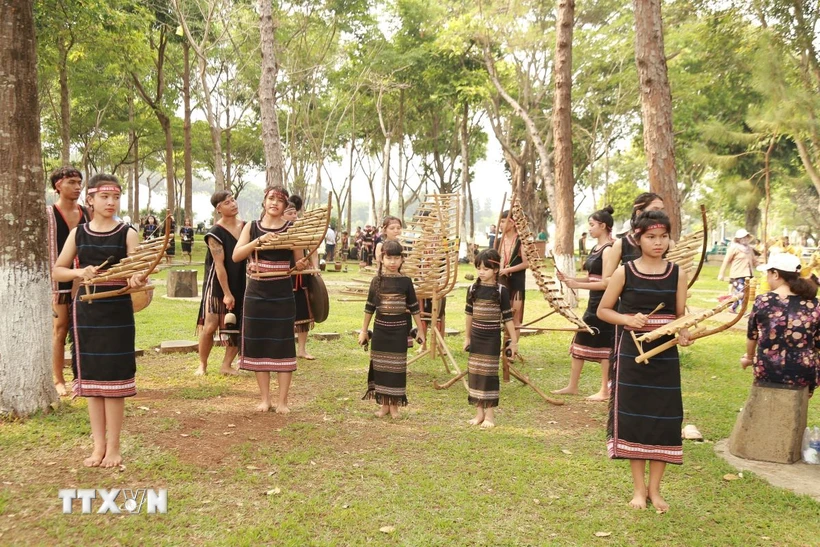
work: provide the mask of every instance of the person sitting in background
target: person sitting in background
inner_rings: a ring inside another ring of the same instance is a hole
[[[800,276],[801,264],[799,258],[788,253],[772,254],[766,264],[758,266],[756,270],[765,272],[770,291],[757,297],[753,306],[748,323],[746,353],[739,359],[743,370],[752,364],[756,385],[768,383],[781,384],[799,387],[808,386],[811,394],[817,385],[820,372],[820,359],[817,352],[820,347],[820,306],[816,297],[818,286],[816,278],[805,279]]]

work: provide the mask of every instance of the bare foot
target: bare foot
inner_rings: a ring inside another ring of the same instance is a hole
[[[238,371],[235,370],[229,367],[227,369],[225,368],[220,368],[220,374],[227,376],[234,376],[238,375]]]
[[[494,422],[489,420],[490,419],[486,419],[481,423],[480,427],[483,429],[489,429],[495,427],[495,423]]]
[[[315,357],[307,353],[303,353],[305,354],[297,354],[297,358],[302,358],[308,360],[315,360]]]
[[[105,456],[104,449],[99,451],[95,450],[92,453],[88,458],[85,458],[83,462],[85,467],[99,467]]]
[[[609,393],[600,391],[593,395],[586,397],[586,400],[597,402],[608,401],[610,397]]]
[[[669,510],[669,505],[660,494],[659,492],[655,493],[650,492],[648,497],[655,509],[660,512],[665,512]]]
[[[389,410],[391,418],[395,419],[399,417],[400,416],[399,412],[398,407],[397,405],[390,405]]]
[[[481,424],[484,420],[484,418],[483,417],[479,418],[480,417],[475,417],[469,421],[469,424],[472,425],[477,425]]]
[[[579,394],[577,389],[573,389],[569,387],[566,387],[558,390],[554,390],[550,393],[557,394],[568,394],[575,395]]]
[[[55,388],[59,396],[62,397],[67,396],[68,392],[66,386],[64,382],[56,382],[55,384]]]
[[[105,456],[100,464],[100,467],[107,468],[119,467],[122,463],[122,459],[121,454],[117,451],[112,452],[107,452]]]
[[[373,414],[378,418],[381,418],[389,414],[389,407],[381,407],[378,411]]]
[[[205,368],[201,363],[195,372],[195,376],[202,376],[207,374],[206,366]]]
[[[632,499],[629,503],[629,506],[636,509],[646,509],[646,501],[647,497],[645,493],[641,492],[635,491]]]
[[[267,402],[262,402],[258,404],[255,408],[256,411],[261,412],[267,412],[271,409],[271,405],[270,403],[266,401]]]
[[[290,413],[290,410],[286,405],[280,404],[276,406],[275,412],[278,414],[286,414]]]

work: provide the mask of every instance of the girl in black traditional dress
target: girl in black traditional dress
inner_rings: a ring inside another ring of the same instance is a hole
[[[91,455],[83,461],[86,467],[115,467],[121,465],[120,436],[124,414],[124,397],[135,396],[135,331],[132,301],[129,294],[92,302],[82,302],[78,296],[87,292],[114,291],[128,286],[135,288],[145,285],[145,279],[137,273],[126,282],[107,282],[93,285],[79,290],[73,305],[73,335],[74,341],[72,365],[75,378],[73,385],[74,396],[88,397],[88,406],[94,447]],[[93,220],[72,230],[55,264],[52,274],[55,280],[66,282],[76,279],[91,280],[99,271],[102,264],[110,268],[128,255],[139,243],[138,234],[113,218],[119,210],[121,187],[114,175],[98,174],[88,182],[87,203],[93,214]],[[70,268],[76,256],[79,260],[79,268]]]
[[[498,406],[500,386],[498,371],[501,348],[501,335],[502,322],[511,341],[509,348],[513,353],[517,352],[517,343],[518,335],[514,325],[509,293],[506,287],[498,283],[501,256],[495,249],[486,249],[475,258],[478,279],[468,290],[465,310],[467,335],[465,339],[464,349],[470,353],[468,363],[468,402],[476,407],[476,416],[468,423],[490,429],[495,425],[494,408]]]
[[[264,412],[274,407],[270,395],[270,372],[276,372],[279,386],[278,402],[275,408],[277,413],[288,413],[288,393],[293,373],[296,369],[296,351],[294,333],[294,325],[296,313],[290,272],[293,267],[300,271],[306,267],[307,261],[301,256],[302,252],[284,249],[255,251],[258,243],[267,243],[276,234],[283,234],[290,226],[283,215],[288,202],[288,192],[280,186],[266,188],[263,205],[264,210],[261,220],[246,223],[231,257],[235,263],[249,258],[246,268],[248,278],[244,297],[239,368],[255,372],[260,391],[261,401],[256,410]],[[255,275],[275,272],[283,275],[269,277],[259,277]]]
[[[645,212],[652,211],[662,211],[664,207],[664,202],[660,195],[650,192],[645,192],[636,197],[633,203],[632,213],[630,221],[630,231],[619,235],[612,245],[603,253],[603,268],[602,275],[605,286],[616,268],[640,257],[641,249],[634,233],[634,227],[639,216]],[[674,247],[670,239],[670,248]]]
[[[499,247],[499,251],[501,258],[501,265],[499,282],[507,287],[509,291],[515,324],[517,326],[521,325],[523,320],[526,283],[526,270],[529,265],[526,255],[522,252],[520,240],[514,222],[509,216],[509,211],[503,211],[499,229],[501,233]]]
[[[584,361],[593,361],[601,364],[601,386],[599,392],[586,398],[592,401],[605,401],[609,399],[609,373],[610,363],[609,359],[613,344],[614,330],[613,326],[597,318],[597,308],[605,289],[602,278],[603,254],[612,245],[613,211],[612,206],[607,207],[594,213],[588,218],[589,234],[598,241],[584,262],[584,270],[589,274],[585,278],[567,277],[559,272],[557,277],[572,289],[580,288],[589,290],[589,298],[583,321],[595,331],[593,335],[586,331],[578,332],[573,339],[570,349],[572,360],[569,384],[564,388],[552,392],[558,394],[577,394]]]
[[[194,230],[191,224],[191,218],[185,218],[184,225],[180,230],[182,253],[187,257],[187,264],[191,264],[192,258],[192,250],[194,239]]]
[[[616,359],[607,432],[609,457],[630,459],[634,490],[630,506],[644,509],[648,498],[658,511],[667,511],[669,506],[660,494],[660,485],[667,463],[682,464],[681,428],[683,415],[679,357],[676,345],[640,364],[635,361],[638,351],[631,334],[650,331],[684,315],[687,286],[686,274],[663,257],[669,246],[670,221],[662,211],[649,211],[640,216],[632,227],[641,251],[641,257],[620,267],[615,271],[599,305],[597,314],[600,319],[617,326],[615,355]],[[655,341],[643,344],[643,350],[648,351],[668,341],[672,336],[664,336]],[[688,331],[684,329],[679,332],[680,344],[684,346],[691,344]],[[645,479],[646,460],[650,460],[648,489]],[[657,313],[651,314],[661,302],[665,306]],[[620,297],[619,312],[614,309]]]
[[[157,232],[158,228],[159,228],[156,217],[153,215],[149,215],[143,227],[143,239],[145,240],[153,238]]]
[[[371,282],[366,305],[363,324],[359,337],[359,344],[364,345],[368,343],[368,329],[372,316],[376,315],[372,338],[367,391],[362,400],[373,399],[382,406],[375,416],[382,417],[389,413],[393,418],[398,417],[398,407],[407,405],[406,389],[407,341],[410,328],[406,316],[408,309],[420,333],[419,306],[411,279],[400,272],[403,261],[402,245],[396,241],[383,242],[379,271]]]

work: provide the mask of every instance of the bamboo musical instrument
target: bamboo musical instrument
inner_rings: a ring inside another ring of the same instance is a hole
[[[327,205],[307,211],[304,215],[293,222],[284,232],[275,234],[267,234],[264,243],[258,239],[254,253],[255,258],[259,251],[284,249],[291,250],[308,250],[303,259],[308,259],[316,252],[324,239],[330,222],[332,207],[332,195],[328,195]],[[278,272],[250,272],[253,262],[249,262],[249,278],[258,279],[293,275],[317,273],[317,270],[304,270],[300,271],[293,267],[286,271]]]
[[[553,310],[568,320],[576,326],[576,331],[586,331],[594,335],[593,330],[575,313],[570,305],[566,302],[561,294],[561,284],[559,280],[542,272],[543,267],[543,260],[535,245],[535,238],[532,233],[517,196],[513,194],[511,198],[510,216],[515,224],[521,244],[521,250],[528,258],[529,266],[540,292]]]
[[[87,288],[95,284],[113,281],[121,281],[127,283],[128,279],[136,275],[141,275],[143,281],[155,271],[165,253],[171,236],[171,217],[170,212],[166,217],[165,221],[163,238],[159,243],[153,242],[138,245],[131,254],[120,262],[130,259],[126,267],[119,267],[115,265],[107,271],[100,272],[88,281],[81,284]],[[152,290],[155,286],[148,286],[136,288],[126,286],[118,290],[80,295],[80,300],[84,302],[114,297],[143,291]]]
[[[756,290],[756,280],[750,280],[745,287],[743,295],[738,295],[726,300],[715,308],[684,316],[638,337],[632,334],[639,352],[635,360],[639,363],[646,363],[652,357],[661,353],[679,343],[679,334],[681,330],[693,328],[689,337],[692,341],[724,331],[738,322],[744,315],[749,305],[750,301],[754,299]],[[715,328],[708,329],[700,323],[722,311],[742,299],[741,309],[731,320]],[[650,342],[669,335],[674,335],[672,339],[644,353],[641,343]]]

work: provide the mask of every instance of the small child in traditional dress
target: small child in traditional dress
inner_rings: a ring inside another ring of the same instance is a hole
[[[667,463],[682,464],[681,428],[683,415],[678,347],[674,345],[642,364],[635,362],[639,352],[632,334],[651,331],[684,315],[687,290],[686,274],[675,264],[665,260],[664,255],[670,244],[670,219],[661,211],[647,211],[637,218],[632,232],[640,247],[640,257],[617,268],[613,274],[598,307],[597,317],[616,326],[615,359],[607,433],[607,445],[610,458],[630,460],[634,491],[629,506],[645,510],[648,497],[657,511],[665,512],[670,507],[660,494],[660,485]],[[642,348],[645,353],[673,338],[669,334],[651,342],[644,342]],[[682,347],[691,344],[689,332],[683,328],[678,334]],[[646,460],[649,460],[649,485],[645,482]]]
[[[374,399],[382,406],[375,416],[383,417],[389,413],[394,418],[398,417],[398,406],[407,406],[406,388],[407,342],[410,326],[406,317],[408,309],[420,331],[419,307],[412,281],[400,271],[403,262],[402,245],[396,241],[387,240],[383,244],[378,273],[371,282],[364,314],[363,326],[358,339],[360,345],[368,344],[368,329],[372,316],[376,315],[372,337],[367,391],[362,400]]]
[[[180,230],[181,242],[182,251],[187,260],[187,264],[191,265],[192,257],[192,250],[194,239],[194,230],[192,226],[190,218],[185,218],[184,225]]]
[[[121,465],[120,435],[124,417],[124,398],[136,395],[135,378],[136,365],[134,352],[135,342],[134,312],[130,293],[94,302],[81,302],[81,294],[114,291],[128,287],[137,288],[145,285],[146,281],[143,275],[135,274],[126,281],[112,281],[91,285],[78,291],[74,301],[72,323],[74,344],[72,364],[75,378],[73,385],[74,396],[88,397],[88,406],[93,442],[93,453],[83,461],[85,466],[110,468]],[[136,248],[139,242],[139,234],[114,218],[120,207],[121,186],[114,175],[98,174],[88,182],[87,204],[93,212],[93,219],[72,229],[54,266],[52,276],[58,282],[68,282],[77,279],[88,281],[103,270],[117,264]],[[80,267],[71,269],[76,257]]]
[[[486,249],[478,254],[475,260],[478,279],[467,291],[466,314],[466,335],[464,349],[470,353],[468,364],[468,403],[476,406],[476,416],[468,423],[490,429],[495,426],[494,408],[498,406],[500,386],[498,371],[501,348],[501,334],[502,322],[511,341],[508,349],[513,357],[516,352],[518,336],[513,320],[513,315],[508,288],[498,283],[501,257],[495,249]]]

